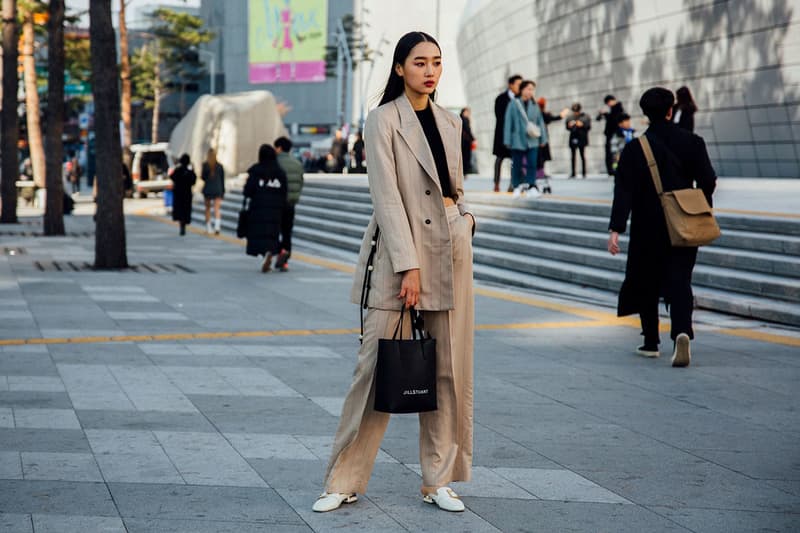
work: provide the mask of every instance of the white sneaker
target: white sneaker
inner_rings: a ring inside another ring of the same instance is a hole
[[[541,196],[541,192],[536,188],[534,187],[530,187],[527,191],[527,196],[530,198],[538,198]]]
[[[435,493],[431,493],[424,496],[423,501],[426,503],[436,504],[442,510],[453,512],[461,512],[465,510],[465,506],[456,493],[448,487],[440,487]]]
[[[518,198],[522,195],[523,186],[521,185],[514,188],[512,195],[513,198]]]
[[[685,333],[681,333],[676,337],[674,352],[672,358],[672,367],[685,367],[689,366],[691,361],[690,342],[689,336]]]
[[[312,508],[313,512],[328,512],[339,508],[344,503],[353,503],[357,501],[357,494],[329,493],[323,493],[314,504]]]
[[[206,223],[206,233],[211,234],[212,232],[212,225],[210,221]]]

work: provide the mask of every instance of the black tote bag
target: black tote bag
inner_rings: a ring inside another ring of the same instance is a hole
[[[388,413],[416,413],[437,410],[436,381],[436,341],[424,329],[422,318],[413,307],[406,311],[401,311],[399,322],[391,339],[379,339],[376,373],[375,410]],[[412,339],[402,339],[403,318],[408,312],[412,326]]]
[[[238,216],[236,232],[238,238],[242,239],[246,237],[248,228],[248,222],[249,212],[246,205],[247,203],[247,197],[244,197],[242,207],[239,212]]]

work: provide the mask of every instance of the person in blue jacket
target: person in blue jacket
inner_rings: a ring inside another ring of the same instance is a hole
[[[525,191],[537,198],[540,194],[536,182],[537,159],[539,147],[548,143],[547,131],[542,114],[534,98],[536,83],[530,80],[524,80],[520,86],[520,96],[510,102],[506,110],[504,126],[504,144],[510,149],[512,157],[512,185],[514,189],[514,197],[518,197]],[[523,182],[523,172],[521,166],[525,158],[527,171]]]

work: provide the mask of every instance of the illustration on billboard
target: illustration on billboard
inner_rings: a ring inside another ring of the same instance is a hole
[[[249,46],[248,51],[250,83],[273,83],[316,82],[325,81],[325,50],[327,35],[327,0],[249,0]]]

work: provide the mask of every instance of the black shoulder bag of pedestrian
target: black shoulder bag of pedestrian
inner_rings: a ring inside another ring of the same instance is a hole
[[[238,216],[236,232],[238,238],[245,238],[247,234],[248,222],[249,213],[247,209],[247,198],[246,195],[243,199],[242,207],[239,212]]]
[[[436,381],[436,341],[425,331],[422,316],[413,308],[401,311],[398,324],[391,339],[379,339],[375,383],[375,396],[374,409],[379,412],[394,413],[415,413],[437,410]],[[364,335],[364,311],[368,306],[368,297],[374,258],[380,229],[376,229],[371,245],[371,250],[366,266],[361,298],[361,343]],[[411,339],[403,339],[403,320],[408,312],[413,334]]]

